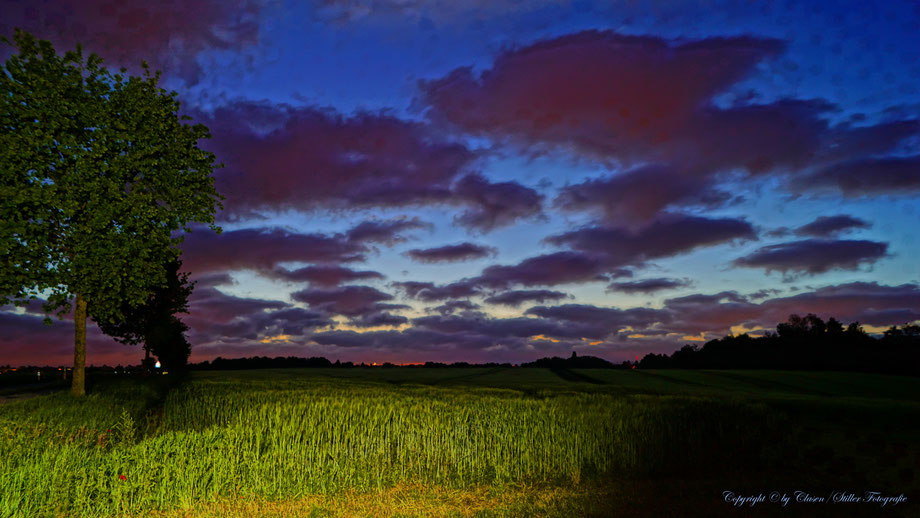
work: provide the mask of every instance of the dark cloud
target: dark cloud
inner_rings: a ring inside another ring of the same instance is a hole
[[[138,72],[142,60],[148,61],[152,67],[182,78],[189,83],[198,83],[203,72],[197,61],[198,54],[207,50],[242,52],[257,45],[260,37],[259,23],[268,2],[244,0],[179,2],[173,3],[145,2],[134,0],[111,2],[107,0],[51,0],[40,2],[20,2],[5,0],[0,3],[3,14],[0,33],[10,36],[15,26],[24,29],[40,38],[51,40],[60,53],[74,49],[77,43],[82,43],[86,53],[95,52],[116,68],[122,65]]]
[[[531,286],[551,286],[570,283],[581,283],[606,280],[605,272],[609,270],[608,265],[598,256],[572,251],[563,251],[538,256],[526,259],[515,265],[495,265],[485,268],[479,276],[465,282],[470,285],[496,289],[506,289],[514,285]]]
[[[417,217],[410,219],[397,219],[386,221],[365,221],[355,226],[346,233],[346,237],[350,242],[359,243],[377,243],[392,246],[396,244],[405,242],[409,240],[402,232],[420,229],[428,229],[432,228],[431,224],[420,221]]]
[[[229,166],[217,174],[216,186],[226,197],[224,216],[249,214],[253,211],[294,209],[307,211],[320,208],[398,207],[416,204],[450,201],[452,184],[475,155],[462,145],[436,140],[425,125],[382,114],[361,113],[348,117],[326,110],[310,107],[296,107],[239,101],[220,107],[212,113],[198,113],[196,118],[208,125],[215,138],[208,144]],[[267,120],[274,124],[267,129],[252,126]]]
[[[496,248],[476,244],[468,242],[464,242],[456,245],[449,245],[425,249],[415,249],[409,250],[406,254],[415,261],[428,263],[464,261],[492,256],[498,252]]]
[[[393,286],[404,291],[410,297],[425,301],[434,301],[452,299],[474,296],[479,293],[479,288],[468,280],[464,280],[444,285],[436,285],[431,282],[408,281],[402,282],[394,282]]]
[[[349,117],[324,109],[239,101],[218,108],[211,113],[196,113],[196,118],[208,125],[215,138],[208,144],[229,166],[216,175],[216,187],[227,197],[221,217],[230,219],[254,215],[261,211],[333,209],[347,210],[376,207],[401,207],[433,204],[463,206],[466,210],[456,217],[459,224],[482,231],[487,231],[541,214],[543,195],[516,182],[493,182],[478,174],[468,174],[469,167],[477,155],[462,145],[437,138],[437,131],[422,123],[403,120],[386,114],[359,113]]]
[[[870,228],[872,224],[857,218],[846,215],[837,215],[833,216],[822,216],[807,224],[797,228],[795,234],[801,236],[809,236],[825,238],[855,229],[863,229]]]
[[[725,203],[731,199],[731,195],[713,188],[711,179],[688,173],[669,166],[656,165],[642,167],[564,187],[555,201],[556,206],[569,211],[592,211],[600,214],[605,221],[612,223],[639,223],[648,221],[669,207],[696,205],[714,207]]]
[[[467,300],[450,300],[439,306],[429,308],[428,311],[436,312],[442,315],[448,315],[457,311],[464,312],[474,312],[480,308],[480,306]]]
[[[911,195],[920,192],[920,155],[901,157],[861,158],[830,165],[812,174],[796,178],[791,181],[791,189],[798,191],[804,191],[825,188],[837,190],[847,197],[876,196],[882,194],[896,195],[901,194]]]
[[[542,205],[544,197],[535,190],[512,181],[502,182],[491,182],[479,174],[463,176],[454,186],[452,195],[454,199],[463,201],[471,207],[456,217],[455,221],[462,226],[482,231],[488,231],[512,224],[519,220],[534,218],[542,215]]]
[[[595,254],[603,259],[605,267],[620,267],[630,265],[638,265],[650,260],[678,255],[699,248],[744,240],[757,239],[754,227],[743,219],[723,218],[707,218],[695,216],[669,214],[661,217],[647,225],[637,229],[596,226],[583,228],[547,238],[548,243],[569,247],[584,253]]]
[[[286,303],[281,301],[239,297],[225,294],[213,287],[196,285],[189,298],[189,313],[199,319],[212,322],[228,322],[239,317],[244,317],[259,313],[269,309],[281,309],[291,307]]]
[[[636,308],[624,309],[601,307],[584,304],[566,304],[552,307],[538,306],[528,309],[525,314],[535,316],[570,325],[590,326],[594,329],[591,333],[582,335],[588,338],[602,339],[627,329],[645,329],[665,320],[669,317],[668,313],[661,310],[648,308]]]
[[[393,296],[371,287],[365,286],[343,286],[338,288],[328,289],[310,289],[298,291],[291,294],[292,299],[309,304],[311,308],[329,313],[357,317],[377,312],[382,309],[378,303],[391,300]]]
[[[875,282],[856,282],[824,287],[789,297],[770,299],[762,303],[764,310],[763,325],[770,325],[784,321],[791,314],[804,315],[808,313],[815,313],[824,318],[834,317],[843,322],[857,321],[880,326],[902,325],[908,321],[920,318],[920,287],[916,284],[905,284],[894,286],[883,285]],[[917,315],[911,320],[910,315]]]
[[[732,326],[741,325],[749,328],[758,325],[774,325],[778,322],[763,323],[764,308],[751,302],[734,291],[727,291],[714,294],[696,294],[665,300],[663,311],[667,313],[665,329],[676,333],[696,335],[703,333],[728,334]],[[779,321],[785,321],[784,317]]]
[[[343,283],[357,280],[384,279],[384,275],[375,271],[357,271],[345,267],[329,265],[307,266],[296,270],[289,270],[278,267],[265,273],[269,276],[295,282],[308,282],[312,285],[323,287],[339,286]]]
[[[212,232],[198,231],[187,235],[182,246],[183,270],[198,272],[243,269],[271,270],[281,262],[327,262],[332,263],[362,261],[367,250],[365,245],[348,240],[342,235],[300,234],[275,228],[271,229],[246,229],[224,232],[218,235]]]
[[[736,259],[733,264],[740,267],[763,268],[768,272],[779,271],[785,274],[805,273],[811,275],[820,274],[834,269],[857,270],[861,264],[873,264],[887,255],[888,244],[884,243],[864,240],[840,240],[809,239],[762,247],[749,255]]]
[[[478,335],[500,340],[505,340],[505,344],[516,342],[516,339],[525,339],[537,336],[547,336],[579,339],[597,333],[597,327],[586,323],[573,325],[569,323],[564,324],[545,319],[524,317],[510,318],[492,318],[475,315],[434,315],[413,319],[412,323],[416,328],[425,329],[447,334],[457,334]]]
[[[636,225],[652,220],[665,211],[688,206],[716,207],[736,199],[728,188],[719,187],[731,178],[772,173],[808,178],[791,181],[800,190],[821,183],[839,187],[846,195],[920,189],[915,158],[865,158],[894,153],[898,146],[920,132],[918,120],[900,120],[865,126],[829,123],[838,107],[822,99],[780,99],[765,103],[738,100],[732,105],[716,101],[717,95],[731,89],[757,67],[786,49],[780,40],[745,36],[677,40],[590,30],[504,50],[489,68],[476,75],[471,67],[457,69],[442,78],[419,83],[423,100],[430,106],[431,119],[471,135],[513,144],[533,152],[562,151],[577,159],[594,159],[614,170],[613,174],[563,188],[555,204],[564,209],[600,212],[608,225]],[[827,168],[814,176],[808,173],[816,168]],[[865,169],[877,171],[877,175],[863,175]]]
[[[756,63],[783,50],[783,45],[777,40],[745,37],[708,39],[679,45],[653,36],[628,36],[609,31],[585,31],[505,51],[497,57],[492,67],[475,78],[470,68],[457,69],[442,79],[423,82],[421,88],[436,117],[440,117],[474,134],[512,137],[523,143],[573,147],[584,153],[621,160],[639,156],[648,157],[665,142],[687,132],[688,122],[710,98],[750,72]]]
[[[408,323],[409,319],[405,317],[382,311],[378,311],[372,313],[361,315],[348,321],[353,325],[359,327],[399,326]]]
[[[491,304],[512,306],[516,307],[525,302],[532,301],[542,303],[547,301],[558,300],[568,297],[567,293],[548,290],[516,290],[514,291],[509,291],[494,295],[484,299],[484,302]]]
[[[608,286],[607,291],[616,292],[622,292],[631,294],[638,293],[644,293],[646,294],[689,286],[691,282],[685,279],[652,278],[637,281],[612,283]]]

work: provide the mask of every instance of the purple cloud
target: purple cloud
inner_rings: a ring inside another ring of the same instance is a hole
[[[371,287],[365,286],[353,286],[349,285],[331,289],[310,289],[298,291],[291,294],[292,299],[309,304],[311,308],[329,313],[357,317],[377,312],[383,309],[378,303],[391,300],[393,296]]]
[[[543,303],[547,301],[558,300],[568,297],[566,293],[548,290],[517,290],[513,291],[509,291],[488,297],[484,301],[489,304],[504,305],[515,307],[519,306],[525,302],[532,301]]]
[[[732,261],[735,266],[755,268],[764,268],[767,272],[778,271],[785,273],[803,273],[814,275],[836,269],[857,270],[861,264],[872,264],[887,256],[888,245],[884,243],[864,240],[834,240],[809,239],[762,247],[750,254]]]
[[[638,293],[650,294],[655,292],[669,290],[689,286],[690,282],[687,280],[663,278],[653,278],[636,281],[611,283],[606,290],[609,292],[622,292],[631,294]]]
[[[425,249],[415,249],[409,250],[406,254],[415,261],[427,263],[450,262],[464,261],[492,256],[497,253],[497,249],[493,247],[483,246],[468,242],[464,242],[456,245],[450,245]]]
[[[460,179],[454,187],[452,195],[455,199],[465,201],[470,208],[455,218],[456,222],[462,226],[486,232],[512,224],[519,220],[535,218],[542,215],[543,196],[533,189],[512,181],[500,182],[492,182],[479,174],[471,174]]]
[[[328,262],[332,263],[362,261],[367,248],[363,244],[350,241],[341,235],[301,234],[275,229],[246,229],[224,232],[218,235],[208,231],[194,232],[186,236],[182,249],[183,269],[194,272],[201,272],[243,269],[271,270],[281,262]]]
[[[797,228],[795,234],[801,236],[810,236],[822,238],[831,237],[838,234],[855,229],[863,229],[870,228],[871,224],[863,220],[846,215],[838,215],[834,216],[822,216],[807,224]]]
[[[920,155],[903,157],[862,158],[830,165],[812,174],[792,179],[791,189],[798,191],[805,191],[817,188],[832,188],[851,198],[884,194],[896,195],[901,194],[911,195],[920,192]]]
[[[269,276],[296,282],[308,282],[312,285],[323,287],[330,287],[337,286],[349,281],[375,279],[384,279],[383,274],[375,271],[357,271],[345,267],[329,265],[319,265],[301,268],[293,271],[278,267],[265,273]]]
[[[567,246],[584,253],[595,254],[603,258],[604,266],[617,267],[641,264],[650,260],[678,255],[698,248],[728,243],[735,241],[756,239],[756,234],[752,225],[742,219],[724,218],[710,218],[671,214],[659,218],[647,225],[637,229],[598,226],[588,227],[547,238],[546,242],[556,245]]]

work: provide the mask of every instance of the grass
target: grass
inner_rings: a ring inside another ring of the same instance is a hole
[[[832,488],[918,494],[920,383],[914,378],[862,374],[750,371],[637,371],[585,370],[567,373],[538,369],[305,369],[196,373],[171,390],[166,378],[99,381],[90,395],[77,401],[64,392],[6,404],[0,409],[0,516],[111,516],[115,515],[214,516],[638,516],[698,510],[701,517],[737,512],[721,500],[721,491],[730,487],[752,491],[789,484],[824,491]],[[847,508],[854,517],[867,508]]]

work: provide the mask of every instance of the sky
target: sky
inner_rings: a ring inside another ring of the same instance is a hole
[[[208,126],[213,138],[199,142],[225,166],[214,173],[217,189],[227,198],[217,217],[221,235],[199,227],[186,236],[181,258],[196,285],[185,321],[194,361],[247,356],[319,356],[353,362],[523,362],[546,356],[593,355],[617,362],[743,332],[762,335],[794,313],[861,323],[870,333],[920,320],[920,204],[920,4],[913,2],[714,0],[699,1],[401,0],[208,0],[204,1],[0,0],[0,35],[20,27],[66,51],[80,43],[112,66],[139,72],[142,59],[163,73],[162,85],[178,93],[183,113]],[[42,325],[40,304],[0,308],[0,364],[67,365],[73,359],[73,319]],[[118,344],[89,325],[87,364],[137,364],[142,349]]]

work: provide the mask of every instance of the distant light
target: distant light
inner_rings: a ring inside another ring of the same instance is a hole
[[[161,368],[161,364],[159,360],[155,363],[155,368],[157,368],[157,369]]]

